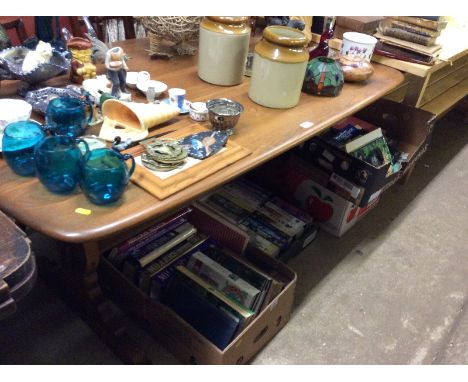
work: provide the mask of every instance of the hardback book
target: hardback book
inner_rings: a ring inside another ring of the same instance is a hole
[[[375,167],[379,167],[383,165],[388,163],[392,163],[392,156],[389,149],[385,139],[383,136],[382,136],[355,150],[351,154],[359,159],[368,163]],[[393,166],[389,166],[387,177],[393,173]]]
[[[261,295],[252,310],[257,313],[273,299],[279,294],[284,286],[284,282],[275,278],[271,275],[265,272],[245,258],[218,247],[211,247],[204,251],[210,257],[218,263],[232,272],[238,275],[255,287],[261,291]]]
[[[119,244],[110,250],[107,256],[108,260],[113,263],[116,267],[120,269],[123,261],[128,255],[146,250],[145,247],[158,238],[177,227],[183,224],[187,221],[185,218],[192,210],[191,208],[186,208],[182,210],[158,223],[139,234]]]
[[[207,299],[207,291],[187,277],[180,276],[173,280],[165,293],[163,294],[162,301],[196,330],[220,349],[224,350],[234,338],[239,329],[242,319],[238,316],[232,313],[229,308],[220,307],[220,303]]]
[[[447,20],[443,20],[435,21],[417,17],[407,16],[391,16],[389,17],[395,20],[409,23],[418,26],[437,31],[441,31],[442,30],[447,26],[448,22]]]
[[[244,224],[240,223],[239,228],[245,231],[249,237],[249,244],[256,248],[267,255],[274,258],[278,257],[281,251],[280,247],[269,241],[259,234],[254,231]]]
[[[186,266],[191,256],[198,251],[207,251],[209,248],[217,246],[217,243],[211,238],[209,238],[194,248],[184,254],[152,276],[150,280],[149,294],[152,299],[159,300],[161,296],[164,292],[171,281],[178,266]]]
[[[383,27],[378,29],[384,36],[388,36],[426,46],[432,46],[435,44],[437,37],[426,36],[403,29],[397,27],[389,26]]]
[[[188,260],[192,254],[199,250],[201,245],[208,240],[208,236],[204,234],[198,233],[193,235],[186,240],[165,253],[142,269],[138,277],[138,284],[141,289],[148,294],[150,293],[151,280],[160,272],[170,266],[176,263],[181,266],[181,262],[179,260],[183,259]]]
[[[123,272],[130,281],[137,282],[137,275],[144,267],[175,246],[184,241],[197,232],[196,228],[189,223],[185,223],[169,232],[155,241],[157,245],[149,252],[129,256],[124,262],[123,267]]]
[[[377,32],[374,36],[378,38],[381,42],[406,49],[417,53],[421,55],[429,56],[434,58],[438,56],[442,47],[439,43],[431,46],[427,46],[415,43],[410,41],[406,41],[399,38],[388,36],[383,35],[381,32]]]
[[[198,251],[192,255],[187,264],[187,268],[194,272],[206,281],[228,296],[235,300],[240,304],[248,309],[252,309],[261,292],[256,288],[243,279],[200,251]]]
[[[297,238],[301,236],[304,230],[305,223],[283,210],[275,204],[270,202],[267,202],[257,210],[258,213],[268,220],[270,224],[283,233],[293,238]]]
[[[376,129],[364,135],[357,138],[350,142],[348,142],[345,146],[345,150],[347,153],[351,153],[364,146],[378,138],[379,138],[383,136],[381,128],[376,128]]]
[[[251,215],[242,220],[240,224],[240,228],[246,227],[250,230],[263,237],[263,238],[279,247],[282,251],[283,250],[287,249],[291,241],[289,238],[281,234],[276,230],[269,226],[257,216]]]
[[[406,22],[390,19],[388,19],[381,23],[382,26],[389,26],[393,28],[397,28],[409,32],[421,35],[426,37],[437,38],[442,33],[439,31],[435,31],[430,29],[415,25]]]
[[[223,196],[216,192],[211,194],[206,197],[201,198],[198,202],[203,205],[216,212],[220,215],[224,217],[232,223],[236,224],[248,215],[249,212]]]

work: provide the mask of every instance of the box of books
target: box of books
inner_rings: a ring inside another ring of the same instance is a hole
[[[253,254],[258,252],[260,256],[264,254],[275,259],[285,260],[298,254],[302,249],[313,241],[317,233],[317,226],[313,222],[313,218],[303,211],[298,209],[266,188],[247,178],[240,178],[217,189],[197,201],[196,205],[204,210],[208,210],[235,225],[248,234],[249,238],[249,253]]]
[[[352,191],[354,184],[340,186],[340,182],[332,181],[333,176],[292,153],[281,158],[275,163],[269,163],[260,170],[263,174],[263,180],[264,184],[275,190],[305,212],[313,217],[322,229],[338,237],[346,232],[369,210],[378,204],[379,196],[363,206],[359,206],[358,202],[353,198]]]
[[[397,181],[408,170],[427,148],[433,128],[434,116],[428,112],[387,100],[379,100],[351,117],[339,122],[327,132],[304,143],[297,151],[300,156],[331,174],[336,174],[365,189],[358,205],[364,206],[379,196],[382,191]]]
[[[266,261],[258,256],[250,258],[245,253],[249,236],[234,224],[216,214],[203,206],[194,205],[184,212],[175,213],[123,242],[106,249],[101,266],[101,276],[103,283],[127,311],[131,313],[165,346],[183,362],[205,364],[239,364],[247,362],[288,322],[293,305],[296,274],[281,262],[271,258]],[[255,204],[258,200],[243,198]],[[141,239],[145,244],[138,244]]]

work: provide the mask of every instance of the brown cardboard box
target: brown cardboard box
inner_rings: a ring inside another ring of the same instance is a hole
[[[103,284],[132,316],[151,332],[156,339],[181,361],[188,364],[245,364],[272,339],[286,324],[289,320],[294,300],[294,293],[297,275],[281,262],[271,259],[262,270],[269,274],[273,267],[275,278],[280,278],[285,285],[283,289],[234,340],[223,351],[218,348],[165,305],[151,298],[131,282],[103,256],[100,267],[101,277]],[[230,241],[229,230],[233,229],[233,236],[241,234],[247,236],[241,231],[236,231],[236,227],[230,227],[223,233],[219,228],[220,221],[210,224],[205,215],[202,224],[195,224],[199,230],[208,234],[211,226],[218,226],[218,232],[213,235],[215,239],[222,243]]]
[[[386,18],[382,16],[337,16],[336,21],[334,37],[337,38],[342,39],[344,32],[353,31],[368,34],[373,34],[376,30],[381,20]]]

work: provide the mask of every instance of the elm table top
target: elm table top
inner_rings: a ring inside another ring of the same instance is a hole
[[[63,196],[49,193],[36,178],[19,177],[8,168],[4,160],[0,158],[0,209],[32,228],[55,239],[73,243],[98,241],[155,218],[191,201],[204,193],[248,171],[290,149],[383,96],[403,81],[403,76],[398,70],[374,63],[375,73],[366,83],[345,85],[337,98],[318,97],[302,93],[299,104],[292,109],[272,109],[260,106],[248,99],[249,78],[245,77],[241,85],[229,87],[215,86],[202,81],[197,77],[197,56],[176,57],[170,60],[151,59],[146,50],[149,46],[148,39],[123,41],[118,43],[131,58],[129,62],[130,71],[149,71],[152,79],[163,81],[170,87],[181,87],[187,89],[187,99],[191,101],[205,101],[211,98],[229,98],[242,103],[245,109],[235,129],[235,134],[231,139],[250,150],[252,154],[181,191],[163,200],[159,200],[131,182],[120,201],[108,206],[97,206],[90,203],[80,191],[72,195]],[[3,81],[0,90],[0,97],[13,97],[17,82]],[[163,129],[172,130],[193,123],[187,115],[176,119]],[[90,216],[77,214],[75,210],[80,207],[93,210]],[[53,79],[49,85],[66,84],[66,77]],[[314,126],[304,129],[298,125],[306,121],[312,122]],[[145,99],[135,93],[135,99]]]

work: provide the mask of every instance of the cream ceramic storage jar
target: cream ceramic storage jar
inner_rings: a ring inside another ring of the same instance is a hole
[[[308,59],[308,55],[306,47],[307,41],[306,37],[303,32],[292,28],[281,26],[269,26],[263,30],[263,38],[255,47],[250,86],[248,95],[252,101],[264,106],[274,108],[291,108],[298,104],[305,75]]]
[[[198,70],[198,74],[201,79],[212,84],[228,86],[236,85],[242,82],[245,64],[249,46],[250,34],[250,28],[248,24],[249,17],[221,16],[206,16],[200,24]]]

